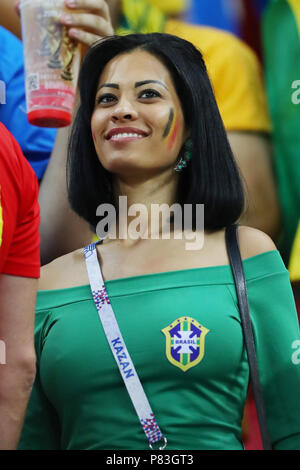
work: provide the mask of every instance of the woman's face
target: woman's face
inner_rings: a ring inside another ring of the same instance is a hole
[[[96,94],[95,105],[91,120],[91,127],[95,148],[100,161],[107,170],[113,173],[123,175],[154,174],[174,167],[181,148],[187,137],[182,109],[169,71],[154,55],[141,50],[134,51],[114,57],[105,67],[100,77]]]

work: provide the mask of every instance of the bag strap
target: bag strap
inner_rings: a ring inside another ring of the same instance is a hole
[[[265,415],[262,391],[258,370],[254,338],[251,322],[247,292],[246,282],[244,272],[243,265],[240,253],[238,241],[238,225],[234,224],[226,228],[225,237],[227,250],[234,279],[239,308],[245,343],[248,359],[251,379],[259,424],[264,450],[272,450],[271,442],[269,434]]]

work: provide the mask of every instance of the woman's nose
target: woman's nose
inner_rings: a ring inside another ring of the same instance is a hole
[[[134,108],[129,101],[125,101],[119,102],[119,103],[117,107],[113,109],[112,116],[112,120],[115,122],[134,120],[137,119],[138,115],[137,111]]]

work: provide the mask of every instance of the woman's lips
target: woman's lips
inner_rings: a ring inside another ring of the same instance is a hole
[[[123,128],[116,128],[112,129],[106,134],[105,139],[113,143],[124,142],[135,140],[139,140],[148,136],[148,133],[140,129],[134,128],[125,127]]]

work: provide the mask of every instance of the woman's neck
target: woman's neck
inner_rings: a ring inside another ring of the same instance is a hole
[[[118,178],[115,183],[115,188],[116,206],[119,207],[118,216],[116,223],[116,237],[120,239],[129,240],[134,240],[137,233],[143,238],[150,238],[172,229],[169,223],[171,213],[170,210],[171,206],[175,203],[178,180],[178,175],[172,175],[168,172],[141,182],[137,180]]]

